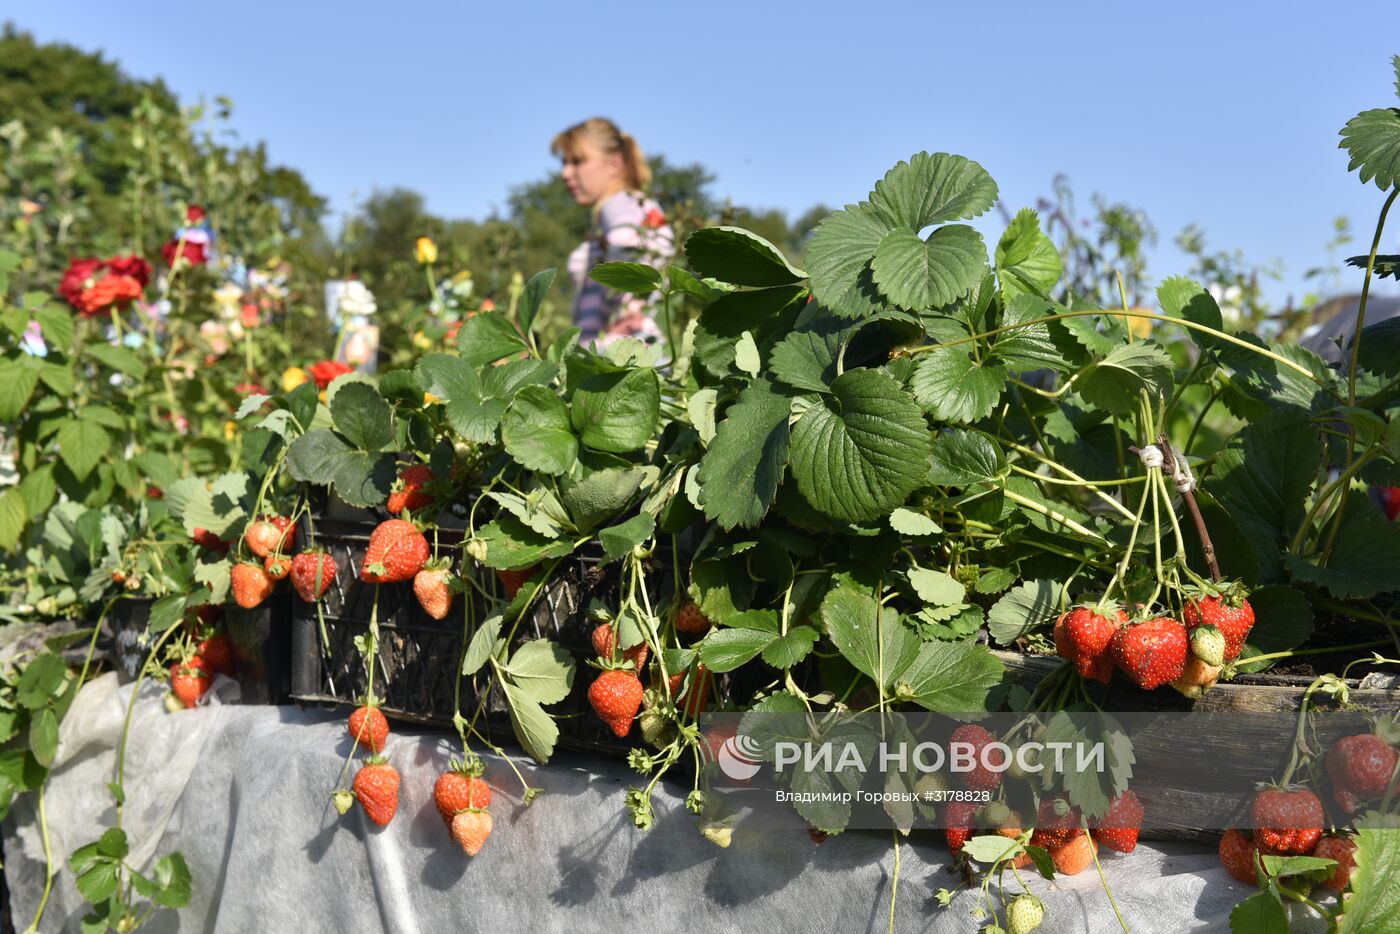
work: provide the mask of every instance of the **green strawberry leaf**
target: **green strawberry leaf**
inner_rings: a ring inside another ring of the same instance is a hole
[[[575,663],[572,655],[557,643],[543,639],[535,639],[521,645],[501,668],[501,674],[504,681],[525,694],[540,706],[556,703],[568,695],[575,673]]]
[[[792,431],[791,468],[799,489],[813,506],[834,518],[856,522],[884,517],[921,484],[928,471],[930,434],[919,407],[894,379],[876,370],[853,370],[837,378],[831,385],[831,395],[811,404],[797,421]]]
[[[501,419],[501,438],[506,449],[522,467],[539,472],[556,475],[567,472],[577,461],[578,440],[572,432],[568,407],[556,393],[544,386],[530,385],[520,389]]]
[[[884,304],[873,281],[871,263],[881,239],[896,226],[885,219],[869,204],[863,202],[833,213],[818,225],[806,244],[805,259],[811,278],[811,289],[818,303],[840,317],[849,318],[865,317],[883,309]]]
[[[960,155],[920,152],[893,167],[876,185],[870,199],[872,208],[891,225],[918,231],[930,225],[961,219],[970,219],[984,213],[994,205],[998,196],[997,185],[981,165]]]
[[[1007,372],[1004,366],[993,357],[975,362],[963,345],[944,347],[936,344],[932,349],[920,355],[911,384],[915,397],[926,410],[942,421],[957,423],[972,423],[988,416],[994,409],[1006,384]]]
[[[1316,468],[1321,462],[1324,447],[1307,413],[1283,408],[1253,421],[1232,437],[1218,456],[1210,478],[1210,489],[1254,549],[1258,560],[1260,580],[1277,580],[1283,578],[1282,552],[1303,520]]]
[[[1165,397],[1171,392],[1173,368],[1171,356],[1152,341],[1136,341],[1115,347],[1105,356],[1093,363],[1079,375],[1075,385],[1080,396],[1092,405],[1123,418],[1137,411],[1141,390],[1146,389],[1152,398]]]
[[[361,451],[374,452],[382,450],[393,442],[394,438],[391,410],[387,402],[374,387],[363,383],[352,383],[341,388],[329,405],[336,429],[340,435]]]
[[[1038,296],[1048,292],[1059,280],[1063,269],[1060,256],[1050,238],[1041,231],[1037,214],[1032,208],[1022,208],[1000,238],[995,251],[996,272],[1004,305],[1008,304],[1016,297],[1027,294]]]
[[[821,604],[819,613],[828,634],[843,656],[857,669],[888,689],[920,653],[920,640],[900,619],[896,611],[888,607],[881,608],[869,593],[844,585],[831,590]]]
[[[528,346],[515,325],[502,314],[495,312],[481,312],[463,322],[458,334],[456,343],[462,358],[469,366],[478,367],[506,357],[528,351]]]
[[[788,669],[802,661],[810,652],[820,635],[815,629],[809,626],[799,625],[791,628],[785,635],[781,635],[766,647],[761,654],[764,662],[778,669]]]
[[[1400,179],[1400,108],[1381,108],[1364,111],[1351,119],[1340,132],[1342,140],[1337,146],[1346,150],[1350,157],[1348,171],[1359,170],[1359,178],[1364,185],[1373,179],[1381,190],[1390,190]]]
[[[895,683],[896,691],[906,684],[913,702],[931,711],[949,713],[963,713],[987,710],[990,691],[1001,682],[1005,674],[1005,666],[986,648],[971,640],[952,642],[926,642],[921,645],[914,660],[898,677]]]
[[[768,382],[755,379],[726,411],[700,464],[698,478],[705,515],[726,529],[756,525],[767,512],[775,497],[788,460],[790,397],[776,392]]]
[[[987,261],[986,250],[980,234],[973,228],[965,225],[950,225],[935,229],[925,241],[910,229],[896,228],[881,238],[874,255],[871,267],[874,282],[891,303],[908,310],[925,310],[947,306],[968,294],[980,283]]]
[[[620,292],[646,295],[662,287],[661,274],[657,269],[647,264],[630,262],[608,262],[596,265],[589,272],[589,277],[600,284]]]
[[[1287,914],[1278,896],[1271,891],[1267,890],[1258,892],[1236,904],[1230,915],[1230,931],[1234,934],[1288,934],[1289,927]]]
[[[990,637],[1001,645],[1008,645],[1024,635],[1045,625],[1059,615],[1061,586],[1053,580],[1038,580],[1026,582],[1008,592],[991,608],[988,616]]]
[[[651,537],[655,529],[655,519],[650,513],[642,512],[623,523],[601,530],[598,534],[598,539],[608,558],[619,558]]]
[[[545,710],[525,691],[502,678],[501,682],[508,706],[513,729],[517,739],[528,754],[541,764],[547,763],[554,750],[559,734],[558,726]]]
[[[574,392],[571,403],[571,422],[582,444],[597,451],[627,453],[641,448],[653,436],[659,414],[659,385],[655,371],[651,369],[633,369],[627,371],[599,374],[585,379]]]
[[[1357,850],[1354,857],[1356,865],[1351,884],[1352,891],[1341,919],[1341,931],[1347,934],[1400,929],[1400,886],[1396,886],[1396,867],[1400,865],[1400,815],[1371,811],[1355,821]]]
[[[685,253],[691,267],[704,276],[741,286],[764,287],[794,284],[807,277],[807,273],[789,263],[778,248],[760,236],[742,228],[719,226],[697,230],[685,241]]]
[[[1008,472],[1007,462],[1004,455],[993,439],[981,432],[961,429],[953,429],[937,435],[933,440],[931,457],[932,465],[926,481],[941,486],[974,487],[980,484],[1000,482]]]
[[[702,661],[712,671],[720,673],[734,670],[747,663],[777,641],[778,637],[775,633],[766,630],[743,628],[720,628],[710,632],[699,645]]]
[[[1364,599],[1396,590],[1395,570],[1400,564],[1400,530],[1372,505],[1366,493],[1354,489],[1346,497],[1342,521],[1326,564],[1322,566],[1313,559],[1291,554],[1283,555],[1284,564],[1294,580],[1324,588],[1340,600]]]

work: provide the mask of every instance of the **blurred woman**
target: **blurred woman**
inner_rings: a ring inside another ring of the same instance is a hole
[[[673,233],[659,205],[643,193],[651,179],[650,169],[637,142],[608,119],[594,117],[561,132],[553,139],[550,150],[562,159],[561,176],[575,202],[593,208],[593,222],[589,237],[572,252],[566,266],[575,288],[572,316],[574,325],[581,329],[580,342],[603,344],[628,336],[652,343],[663,338],[659,329],[646,310],[647,296],[616,294],[587,276],[597,263],[617,261],[645,262],[661,269],[674,253]]]

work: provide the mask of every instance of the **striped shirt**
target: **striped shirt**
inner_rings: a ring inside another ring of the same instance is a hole
[[[635,296],[629,293],[617,293],[590,279],[587,274],[597,263],[619,261],[644,262],[661,270],[674,253],[674,234],[656,201],[634,192],[621,191],[601,201],[596,212],[593,232],[569,256],[567,268],[575,289],[572,313],[573,324],[581,329],[580,343],[604,345],[625,336],[655,342],[663,336],[645,307],[655,296]]]

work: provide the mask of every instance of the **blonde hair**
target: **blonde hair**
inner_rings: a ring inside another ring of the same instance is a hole
[[[551,152],[562,158],[574,152],[581,137],[587,137],[599,151],[605,154],[621,154],[623,162],[624,182],[630,190],[644,191],[652,180],[651,170],[636,140],[629,134],[621,132],[613,121],[600,117],[593,117],[572,126],[555,136],[551,143]]]

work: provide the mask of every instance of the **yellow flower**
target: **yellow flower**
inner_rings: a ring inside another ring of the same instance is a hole
[[[289,392],[308,381],[309,377],[303,368],[293,366],[285,370],[281,377],[281,384],[284,392]]]
[[[426,405],[442,403],[443,399],[429,392],[425,392],[423,405]]]
[[[1130,331],[1136,339],[1144,339],[1151,336],[1155,323],[1154,319],[1141,317],[1128,317]],[[1139,306],[1130,310],[1136,313],[1152,313],[1154,309]]]
[[[233,421],[227,421],[224,426],[224,434],[226,441],[231,442],[235,439],[237,430],[237,423]]]
[[[433,343],[423,332],[419,331],[413,334],[412,339],[414,346],[424,350],[433,347]]]
[[[436,262],[438,257],[438,250],[433,240],[428,237],[419,237],[416,242],[416,255],[417,261],[421,264],[431,264]]]

